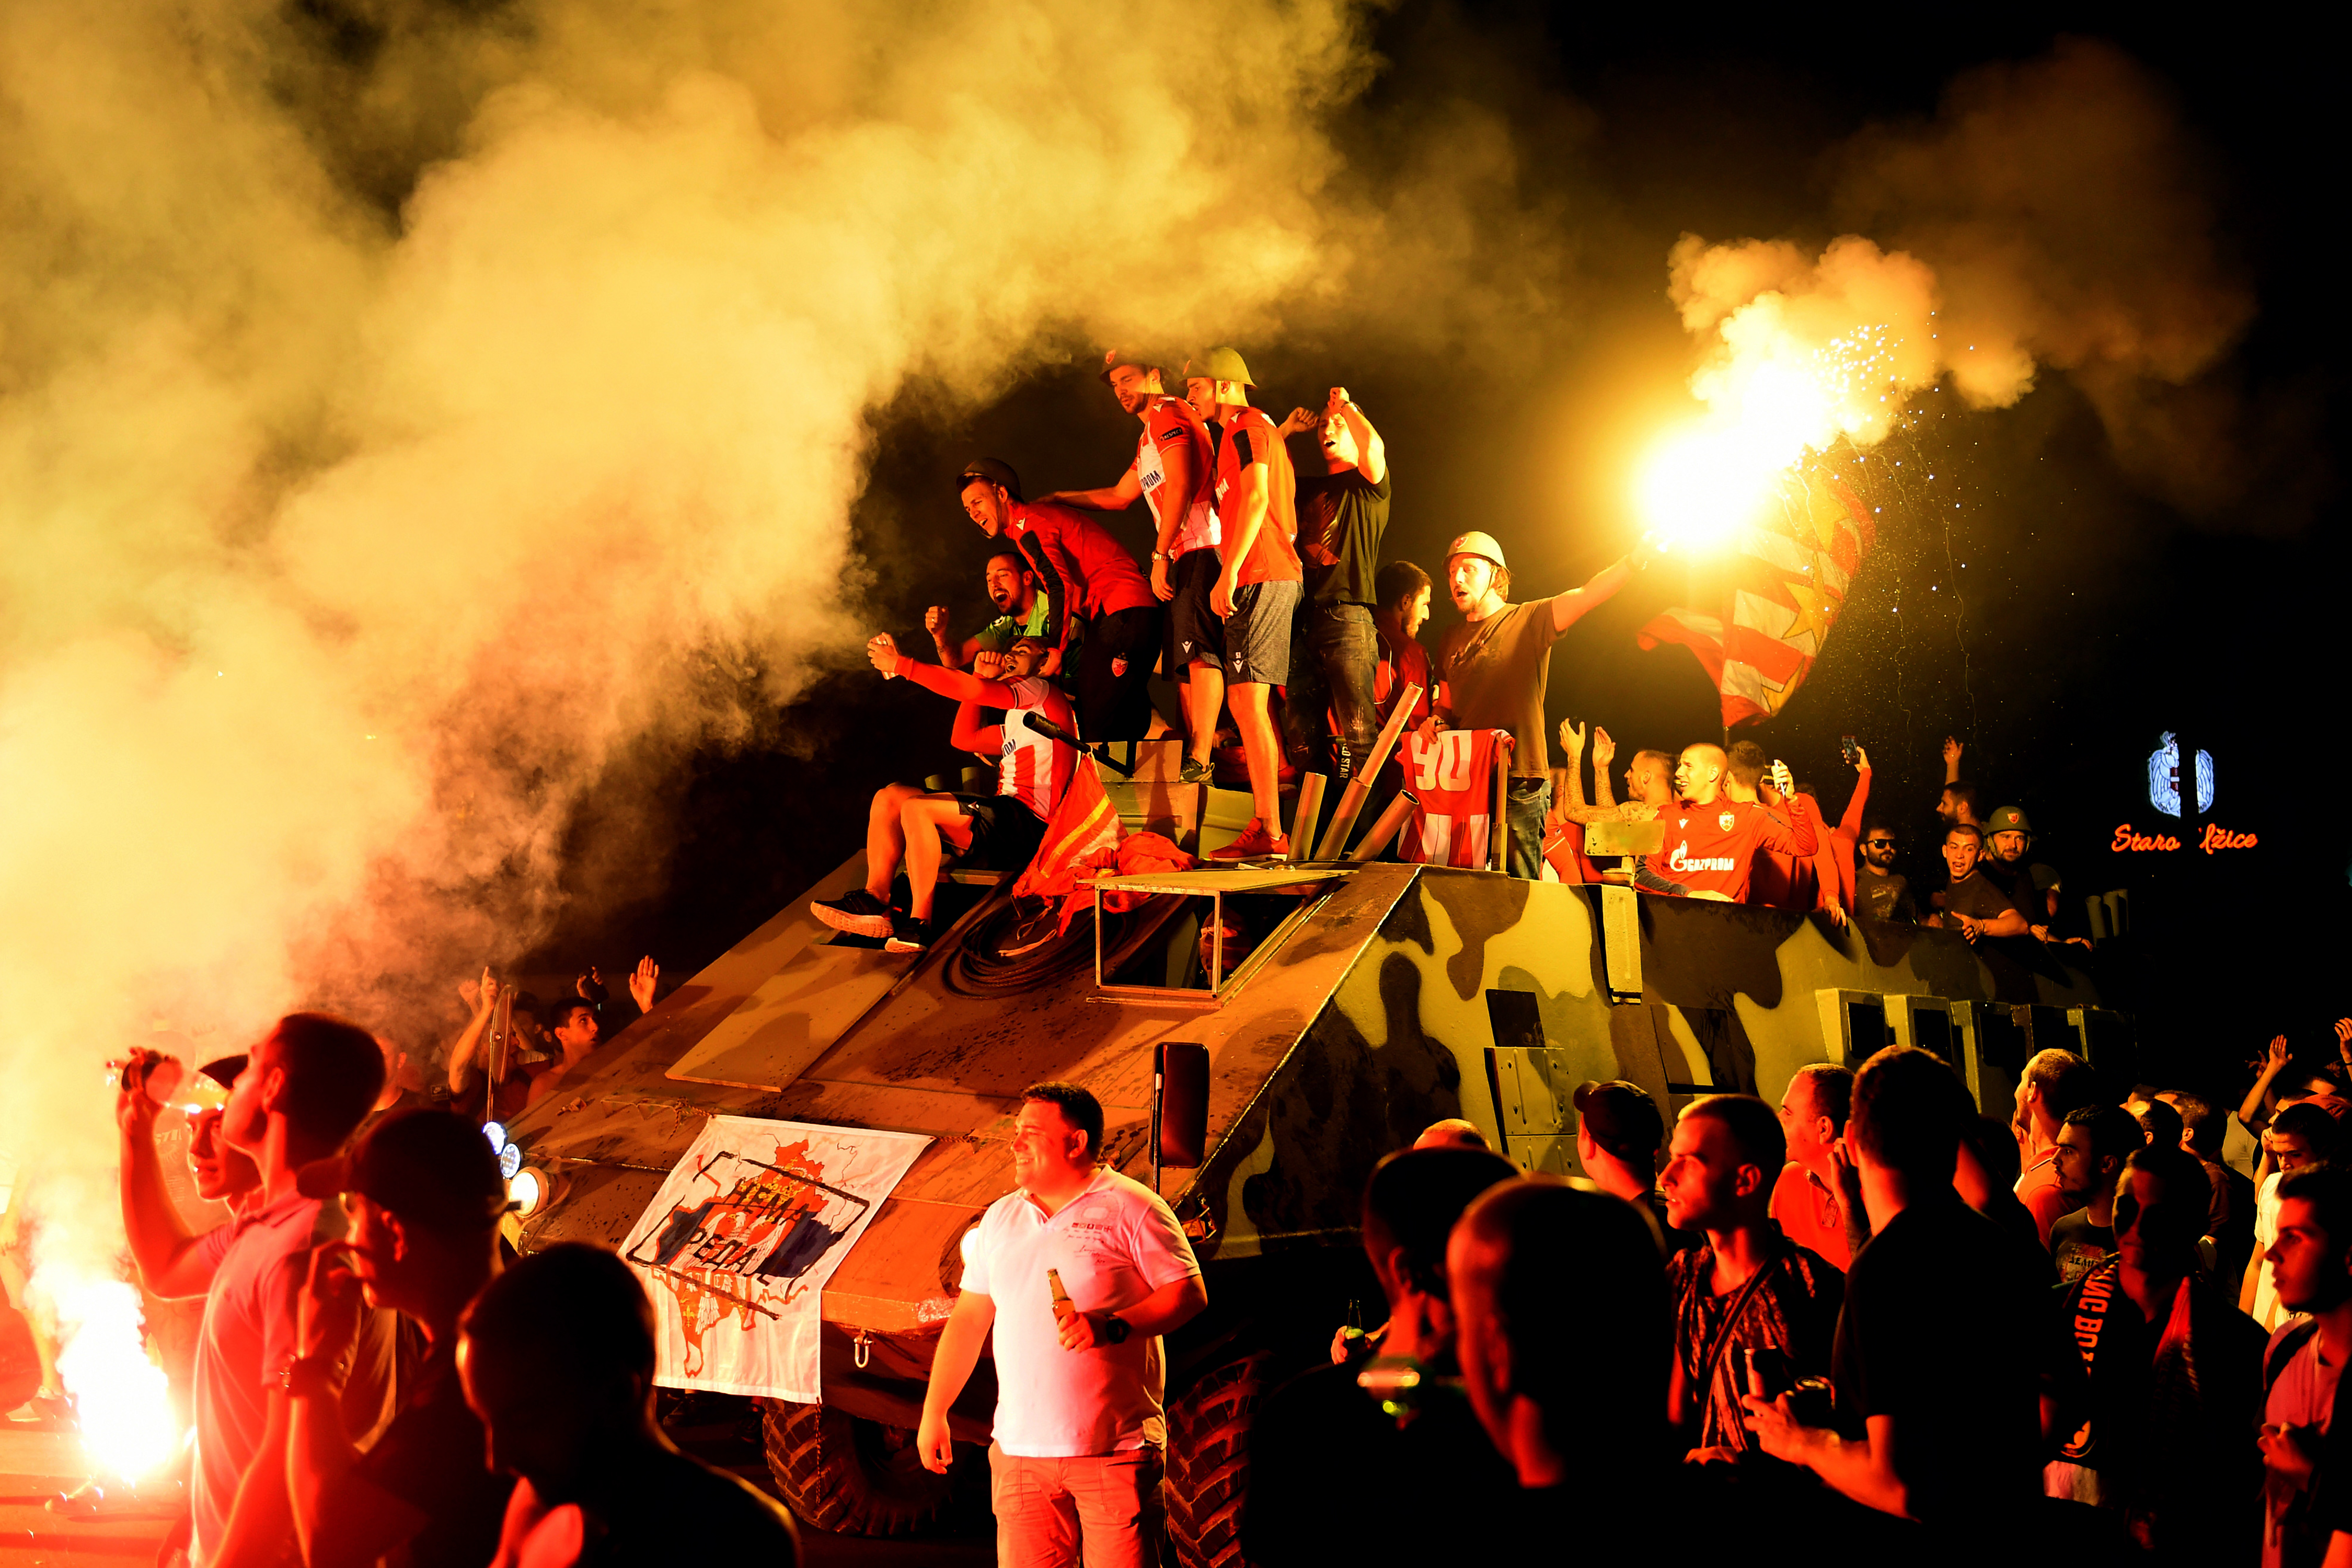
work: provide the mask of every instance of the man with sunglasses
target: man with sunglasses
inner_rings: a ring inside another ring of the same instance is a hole
[[[1883,819],[1874,819],[1865,826],[1861,841],[1862,865],[1855,889],[1855,912],[1874,921],[1916,923],[1919,915],[1906,878],[1893,870],[1896,844],[1893,828]]]

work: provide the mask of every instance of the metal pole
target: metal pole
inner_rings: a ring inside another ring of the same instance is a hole
[[[1374,780],[1386,763],[1423,689],[1419,685],[1408,685],[1377,739],[1370,756],[1356,770],[1341,797],[1331,825],[1323,838],[1315,858],[1327,861],[1339,858]]]

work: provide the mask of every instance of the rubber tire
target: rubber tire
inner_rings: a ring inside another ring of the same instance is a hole
[[[1174,1560],[1182,1568],[1239,1568],[1243,1562],[1238,1528],[1247,1491],[1249,1439],[1272,1357],[1261,1352],[1212,1369],[1168,1405],[1165,1501],[1168,1538]]]
[[[809,1525],[834,1533],[871,1536],[922,1533],[940,1522],[955,1494],[952,1480],[924,1469],[917,1459],[912,1431],[857,1418],[831,1407],[763,1400],[764,1447],[769,1469],[788,1508]]]

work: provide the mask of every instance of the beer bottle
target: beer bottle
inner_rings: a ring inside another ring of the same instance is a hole
[[[1049,1268],[1046,1272],[1052,1300],[1053,1310],[1057,1321],[1065,1321],[1076,1310],[1063,1284],[1056,1268]]]

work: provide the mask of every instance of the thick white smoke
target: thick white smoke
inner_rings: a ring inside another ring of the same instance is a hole
[[[1343,6],[1255,0],[1171,6],[562,3],[477,14],[420,5],[350,14],[357,39],[307,36],[295,10],[257,0],[18,0],[0,18],[0,990],[12,999],[0,1056],[0,1148],[21,1162],[20,1193],[84,1195],[49,1228],[100,1276],[120,1241],[103,1223],[112,1145],[98,1064],[167,1022],[215,1055],[306,999],[372,1005],[533,940],[566,811],[618,748],[651,738],[682,743],[740,721],[694,675],[707,659],[755,673],[754,701],[786,701],[848,637],[861,574],[848,542],[872,409],[917,374],[973,400],[1072,342],[1174,341],[1264,320],[1276,299],[1315,282],[1322,110],[1361,76],[1361,44]]]

